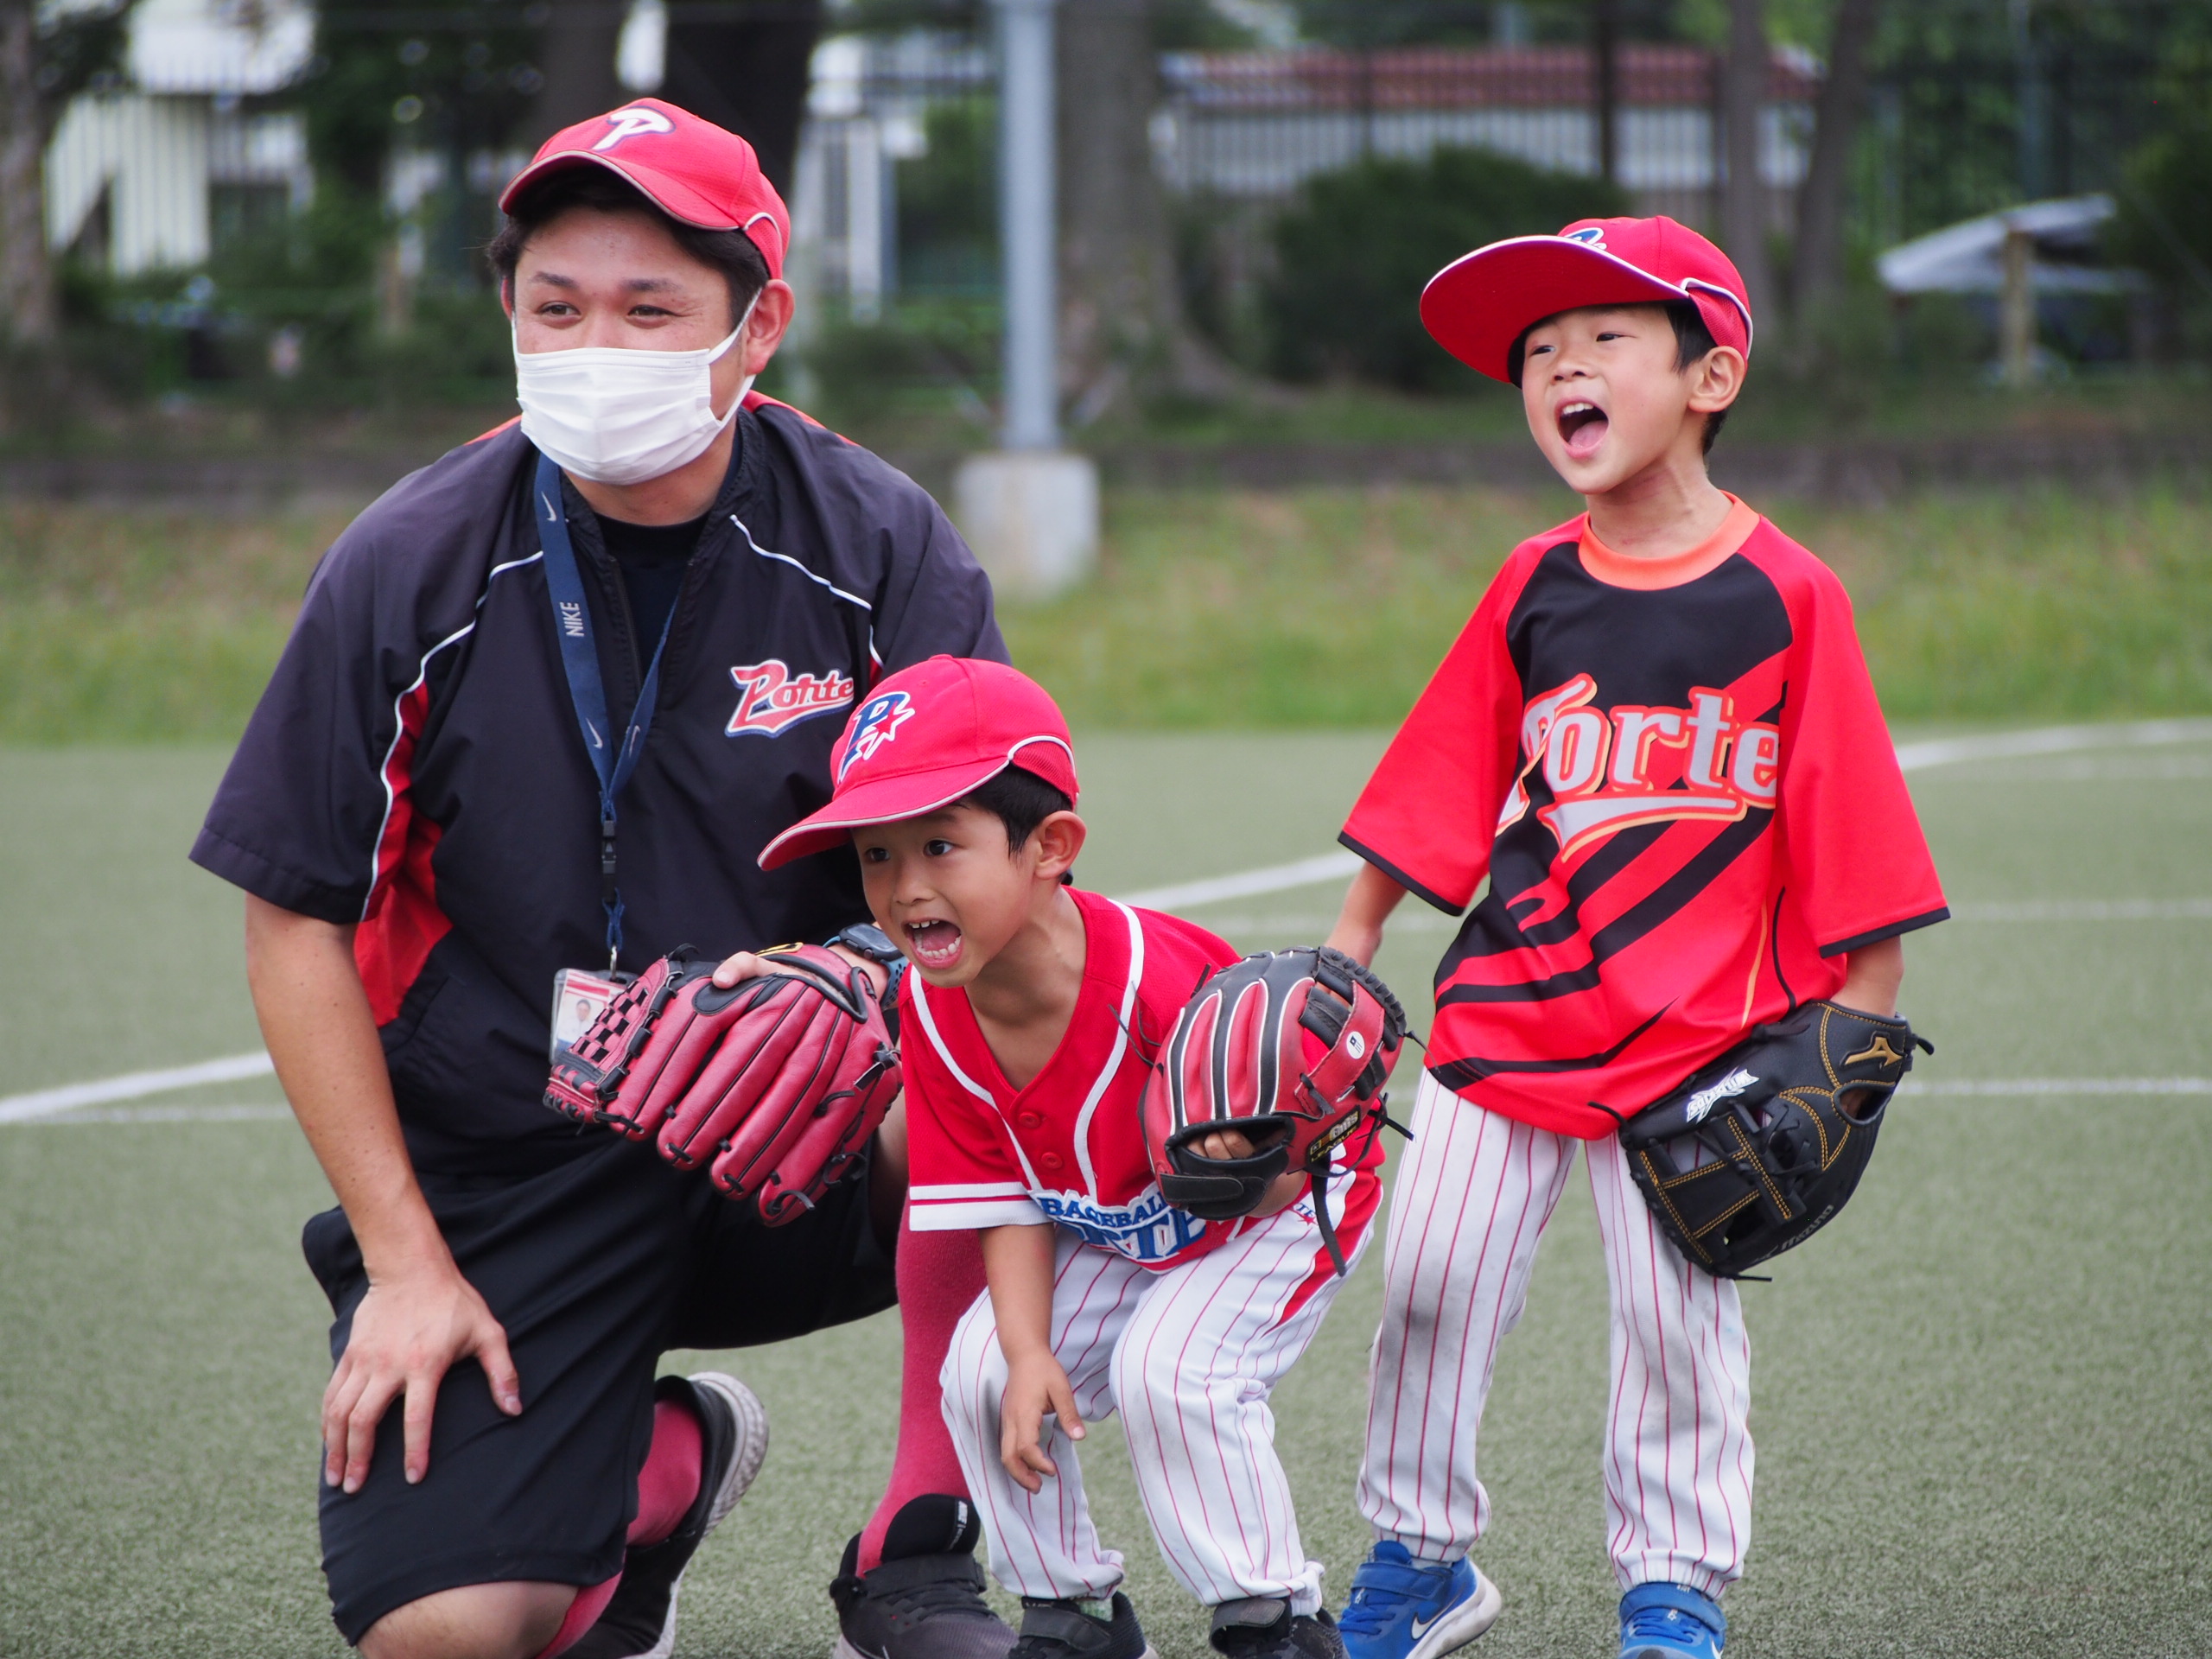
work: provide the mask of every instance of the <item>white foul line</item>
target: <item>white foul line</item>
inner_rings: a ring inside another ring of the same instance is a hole
[[[1118,895],[1124,904],[1165,911],[1198,906],[1230,899],[1260,895],[1345,879],[1357,873],[1363,861],[1347,849],[1291,862]]]
[[[265,1052],[257,1052],[181,1067],[130,1073],[105,1079],[0,1098],[0,1124],[29,1121],[77,1109],[212,1084],[235,1081],[270,1074],[274,1066]]]
[[[2152,1077],[1964,1079],[1905,1079],[1899,1092],[1916,1096],[2183,1096],[2212,1095],[2212,1077]]]
[[[1896,747],[1900,768],[1908,772],[1948,764],[2114,747],[2151,747],[2212,740],[2212,719],[2178,719],[2103,725],[2081,724],[1906,743]],[[265,1053],[257,1052],[184,1067],[128,1074],[111,1078],[0,1098],[0,1124],[29,1122],[84,1107],[160,1094],[201,1084],[268,1075],[274,1068]],[[1163,911],[1186,908],[1349,879],[1363,861],[1347,849],[1263,868],[1121,894],[1122,902]],[[2150,919],[2121,912],[2136,901],[2113,901],[2113,914],[2081,915],[2080,919]],[[2075,919],[2074,916],[2032,913],[2033,902],[2014,906],[2022,920]],[[2099,1092],[2199,1092],[2196,1089],[2114,1089],[2100,1086]],[[2005,1092],[2007,1085],[1959,1085],[1961,1092]],[[2119,1079],[2113,1083],[2196,1083],[2196,1079]]]
[[[1965,761],[2047,754],[2110,747],[2149,747],[2212,740],[2212,719],[2153,721],[2113,725],[2072,725],[1903,744],[1896,751],[1901,769],[1910,772],[1929,766]]]

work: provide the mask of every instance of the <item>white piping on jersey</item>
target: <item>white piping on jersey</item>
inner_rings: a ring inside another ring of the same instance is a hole
[[[871,663],[879,674],[884,664],[874,643],[872,603],[839,588],[796,558],[762,548],[742,521],[733,512],[729,519],[757,556],[789,564],[810,581],[823,587],[834,595],[860,607],[870,616],[868,648]]]
[[[956,1062],[938,1027],[929,1006],[929,994],[925,981],[916,983],[914,1002],[925,1033],[936,1052],[955,1079],[990,1109],[1006,1128],[1008,1139],[1021,1166],[1028,1192],[1047,1190],[1039,1179],[1010,1124],[1007,1122],[992,1092],[967,1075]]]
[[[753,552],[760,557],[786,563],[836,596],[872,613],[873,607],[870,602],[841,588],[794,557],[762,548],[753,537],[748,528],[733,512],[729,520],[741,532]]]
[[[1094,1201],[1102,1203],[1088,1140],[1092,1117],[1116,1075],[1128,1045],[1128,1032],[1144,966],[1144,936],[1135,912],[1120,901],[1110,901],[1125,919],[1130,933],[1130,960],[1115,1042],[1077,1116],[1074,1134],[1074,1150],[1086,1189]]]
[[[470,622],[431,646],[420,659],[417,676],[394,698],[395,734],[378,771],[385,797],[385,807],[372,844],[371,880],[361,911],[361,920],[365,921],[377,895],[380,875],[379,864],[385,834],[397,804],[390,768],[397,747],[406,734],[404,715],[404,701],[426,682],[429,664],[435,656],[474,631],[493,580],[501,574],[541,561],[544,554],[541,551],[492,567],[473,608],[474,613]]]

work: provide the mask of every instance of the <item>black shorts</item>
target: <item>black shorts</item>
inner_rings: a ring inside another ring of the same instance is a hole
[[[652,1428],[652,1387],[660,1354],[674,1347],[723,1348],[771,1343],[874,1313],[894,1304],[893,1265],[870,1226],[865,1167],[796,1223],[770,1230],[697,1175],[674,1170],[647,1147],[604,1135],[596,1145],[540,1173],[420,1177],[425,1197],[461,1268],[502,1323],[520,1376],[524,1411],[510,1419],[494,1407],[481,1367],[469,1359],[447,1373],[435,1406],[428,1478],[410,1487],[402,1471],[402,1408],[396,1400],[381,1420],[368,1478],[357,1494],[320,1486],[324,1567],[337,1625],[350,1643],[391,1609],[448,1587],[512,1580],[593,1585],[618,1572]],[[306,1224],[302,1249],[334,1308],[330,1351],[336,1363],[366,1283],[359,1248],[343,1211],[334,1208]]]

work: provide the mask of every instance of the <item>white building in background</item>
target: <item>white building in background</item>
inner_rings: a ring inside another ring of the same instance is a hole
[[[282,90],[305,70],[313,51],[314,15],[300,0],[140,0],[130,19],[122,86],[80,95],[67,109],[46,156],[45,179],[48,241],[56,251],[78,247],[119,276],[197,265],[207,259],[224,222],[252,223],[305,206],[314,188],[302,118],[296,112],[246,115],[239,100]]]

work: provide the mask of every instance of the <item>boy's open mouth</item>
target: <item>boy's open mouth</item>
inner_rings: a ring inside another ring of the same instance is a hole
[[[1583,459],[1592,455],[1605,436],[1609,425],[1607,415],[1596,405],[1585,400],[1564,404],[1557,413],[1558,426],[1571,457]]]
[[[906,931],[915,961],[920,965],[934,969],[945,969],[956,963],[961,955],[963,942],[961,931],[956,925],[940,918],[907,923]]]

